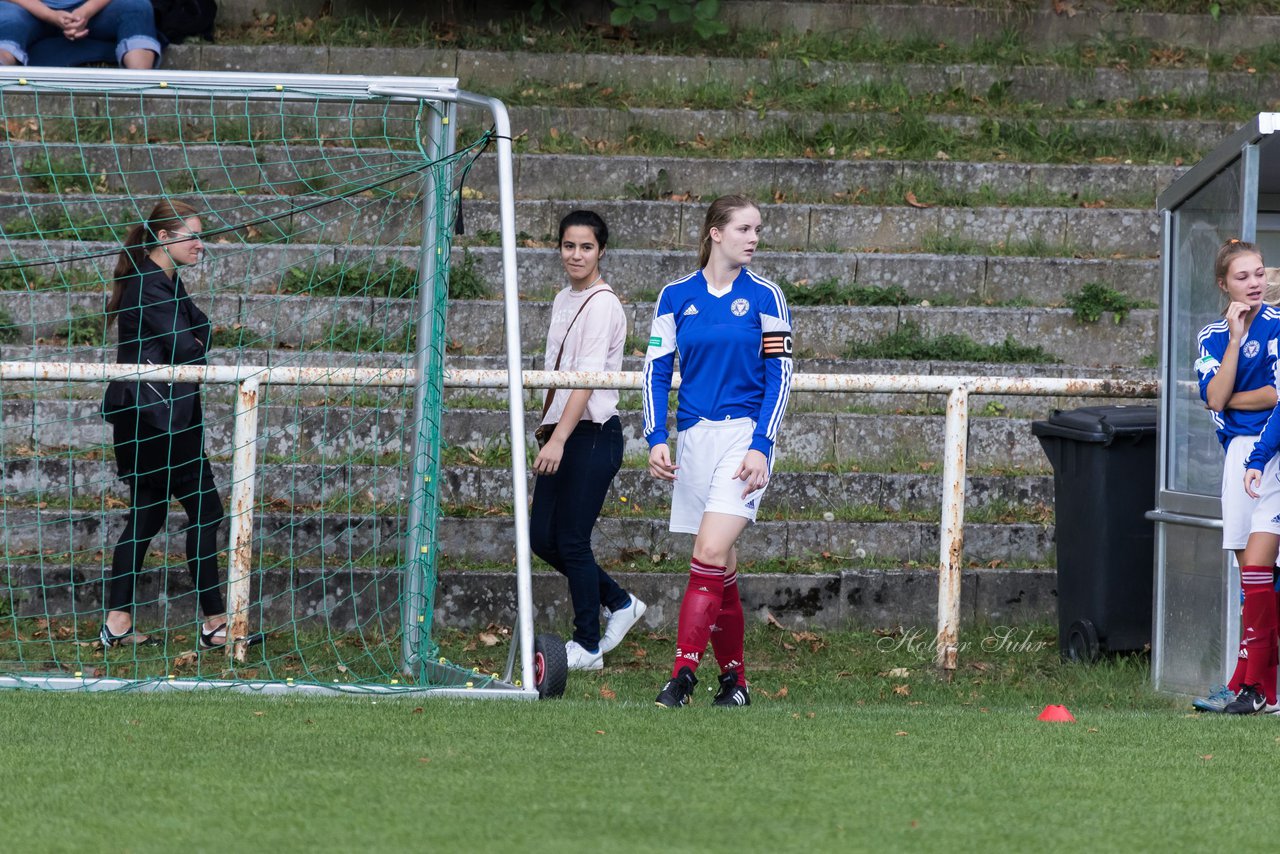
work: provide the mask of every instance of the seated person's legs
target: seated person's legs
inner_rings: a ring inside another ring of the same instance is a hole
[[[8,65],[27,64],[28,58],[27,50],[31,44],[41,38],[61,34],[57,29],[40,21],[24,9],[6,0],[0,0],[0,64]]]
[[[116,57],[121,66],[128,68],[147,69],[158,66],[161,48],[154,20],[154,11],[149,0],[111,0],[89,23],[89,38],[116,43]]]

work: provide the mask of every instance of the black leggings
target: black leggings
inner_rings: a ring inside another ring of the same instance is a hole
[[[218,576],[217,557],[217,531],[225,517],[220,496],[207,466],[200,479],[165,489],[131,478],[131,505],[126,526],[114,551],[108,599],[108,610],[132,612],[135,602],[135,582],[152,539],[166,525],[170,495],[180,501],[187,515],[186,552],[189,571],[204,617],[226,613]]]

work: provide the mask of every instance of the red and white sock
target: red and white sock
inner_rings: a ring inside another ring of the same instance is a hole
[[[705,564],[693,558],[690,565],[690,575],[681,606],[678,625],[676,654],[671,676],[677,676],[680,669],[686,666],[695,671],[708,642],[712,627],[720,611],[724,588],[726,567]]]
[[[711,642],[721,675],[733,671],[737,673],[739,684],[745,685],[744,647],[745,619],[737,582],[737,574],[735,570],[725,577],[721,607],[710,637]]]
[[[1245,594],[1241,620],[1242,626],[1242,644],[1247,654],[1247,664],[1243,683],[1257,687],[1264,695],[1270,688],[1269,702],[1275,702],[1275,663],[1277,640],[1277,599],[1274,589],[1271,567],[1251,566],[1241,567],[1241,579]]]

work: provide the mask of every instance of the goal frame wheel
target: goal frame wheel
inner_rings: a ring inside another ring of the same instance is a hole
[[[535,685],[540,699],[554,699],[563,695],[567,684],[568,667],[565,643],[559,635],[552,633],[543,633],[534,637],[534,669]]]

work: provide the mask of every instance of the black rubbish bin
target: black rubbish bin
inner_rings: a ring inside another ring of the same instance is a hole
[[[1153,523],[1144,516],[1155,505],[1157,408],[1149,406],[1092,406],[1066,411],[1055,410],[1050,419],[1032,422],[1032,432],[1038,438],[1054,469],[1058,594],[1059,647],[1063,659],[1093,661],[1104,652],[1140,651],[1151,642],[1153,583]]]

